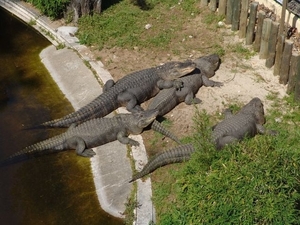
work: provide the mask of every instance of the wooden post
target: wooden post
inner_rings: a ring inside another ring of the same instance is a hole
[[[232,12],[232,25],[231,30],[233,31],[237,31],[239,28],[239,23],[240,13],[241,1],[239,0],[234,0],[233,3],[234,1]]]
[[[259,58],[262,59],[266,59],[268,55],[268,46],[270,35],[272,20],[268,18],[266,18],[263,23],[262,33],[261,44],[259,55]]]
[[[226,15],[226,19],[225,23],[227,24],[231,24],[232,22],[232,18],[233,10],[234,0],[227,0],[227,4],[226,11],[227,11]]]
[[[283,34],[284,33],[285,33],[284,36],[285,34],[286,36],[286,32],[284,32],[284,28],[285,24],[285,17],[286,11],[288,0],[283,0],[282,5],[282,9],[280,23],[279,31],[279,35]]]
[[[241,38],[245,38],[246,34],[247,22],[248,14],[249,4],[249,0],[242,0],[241,5],[240,23],[239,30],[239,37]]]
[[[246,45],[249,45],[253,43],[254,32],[255,28],[256,19],[258,4],[258,2],[252,2],[250,6],[250,10],[249,23],[247,27],[246,38]]]
[[[289,71],[291,55],[292,55],[293,43],[294,42],[290,40],[286,40],[284,46],[283,54],[281,63],[281,67],[280,72],[279,83],[283,84],[287,84],[288,80]]]
[[[217,0],[210,0],[209,7],[211,11],[215,12],[217,9]]]
[[[207,6],[208,4],[208,0],[201,0],[201,6]]]
[[[257,29],[256,28],[255,40],[253,46],[254,51],[258,52],[260,51],[261,39],[262,32],[263,22],[266,16],[266,13],[263,11],[259,11],[258,14]]]
[[[300,62],[299,57],[297,61],[295,80],[295,93],[294,97],[295,101],[300,102]]]
[[[275,60],[275,56],[276,46],[277,39],[279,27],[279,23],[275,22],[272,22],[270,34],[270,37],[268,47],[268,55],[267,57],[266,64],[265,64],[267,68],[271,68],[274,64]]]
[[[291,63],[289,72],[288,83],[287,90],[287,94],[290,94],[295,91],[296,76],[297,72],[297,65],[300,64],[300,55],[297,53],[293,53],[291,57]]]
[[[275,63],[274,68],[273,74],[275,75],[279,75],[280,73],[281,63],[284,46],[285,40],[285,35],[281,34],[278,39],[276,49]]]
[[[219,2],[218,13],[219,15],[224,16],[225,16],[226,12],[226,8],[227,0],[220,0]]]

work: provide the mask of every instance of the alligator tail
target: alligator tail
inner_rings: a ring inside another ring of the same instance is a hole
[[[64,149],[62,134],[57,136],[53,137],[37,143],[27,147],[17,152],[5,159],[1,161],[0,162],[0,167],[6,166],[12,164],[23,161],[27,160],[36,156],[47,154],[56,151],[60,151]]]
[[[151,125],[151,129],[164,135],[167,137],[171,138],[173,140],[179,144],[181,144],[180,140],[172,133],[168,130],[160,123],[156,120],[154,120]]]
[[[193,145],[191,144],[184,144],[186,145],[181,145],[176,147],[157,154],[150,160],[149,161],[140,172],[136,173],[129,182],[132,182],[149,174],[159,168],[169,164],[178,163],[186,161],[190,159],[191,154],[195,151]]]
[[[68,127],[72,125],[77,125],[93,118],[97,118],[103,117],[107,115],[120,106],[117,101],[115,97],[114,98],[115,94],[110,92],[111,91],[107,91],[100,95],[91,102],[85,106],[76,111],[65,116],[59,119],[52,120],[44,123],[43,122],[42,126],[47,127]]]

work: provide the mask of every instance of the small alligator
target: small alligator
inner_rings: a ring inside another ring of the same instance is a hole
[[[78,110],[59,119],[57,119],[43,123],[42,126],[47,127],[68,127],[72,124],[78,125],[79,124],[90,119],[95,118],[103,117],[121,106],[126,106],[128,111],[133,112],[141,108],[137,105],[149,99],[158,93],[160,89],[166,88],[170,88],[174,86],[178,88],[182,88],[182,82],[176,80],[176,79],[189,73],[195,69],[195,65],[192,61],[178,62],[168,62],[163,65],[131,73],[122,78],[115,83],[111,79],[104,85],[104,92],[91,102]]]
[[[221,150],[226,145],[243,139],[246,137],[253,137],[257,134],[268,134],[275,135],[277,131],[267,131],[263,126],[265,120],[263,104],[258,97],[254,98],[240,110],[237,114],[233,115],[230,110],[226,110],[225,119],[217,124],[213,127],[212,136],[212,141],[216,147],[217,150]],[[157,154],[146,164],[143,170],[133,176],[130,182],[134,181],[152,172],[158,168],[165,165],[172,163],[185,161],[189,159],[191,155],[194,151],[194,147],[190,144],[191,145],[184,145],[173,148]]]
[[[5,165],[45,153],[49,153],[71,149],[75,149],[78,155],[86,157],[91,157],[95,155],[95,153],[91,148],[95,147],[117,140],[123,144],[127,144],[135,146],[139,146],[138,142],[128,137],[129,134],[140,134],[146,126],[147,127],[156,117],[159,111],[155,110],[146,110],[148,111],[135,112],[131,114],[119,114],[111,118],[96,118],[85,122],[77,126],[72,125],[66,132],[43,141],[37,143],[23,149],[0,162],[0,166]]]
[[[219,67],[220,61],[220,57],[216,54],[212,54],[193,60],[197,68],[190,74],[184,76],[178,79],[183,82],[184,86],[179,90],[175,88],[171,88],[162,90],[153,98],[148,107],[148,109],[159,109],[159,116],[163,116],[169,112],[179,104],[179,103],[184,102],[189,105],[201,103],[201,99],[195,98],[195,95],[198,91],[202,85],[208,87],[212,87],[216,86],[219,87],[223,85],[222,83],[210,80],[208,79],[215,75],[215,71]],[[175,141],[175,142],[180,143],[179,139],[176,136],[165,129],[163,129],[161,124],[156,120],[151,124],[151,129],[152,129],[161,133]]]

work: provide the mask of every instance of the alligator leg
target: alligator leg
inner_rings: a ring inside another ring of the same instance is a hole
[[[139,142],[136,141],[128,137],[125,132],[121,131],[117,134],[117,139],[120,143],[124,144],[128,144],[132,146],[139,146]]]
[[[198,104],[199,104],[203,101],[200,99],[195,97],[192,91],[188,93],[185,98],[185,102],[187,105]]]
[[[182,81],[180,80],[160,80],[157,83],[157,87],[158,85],[159,89],[166,89],[174,87],[178,90],[180,90],[183,86],[184,88],[184,85]]]
[[[188,105],[194,104],[198,104],[202,102],[199,98],[196,98],[193,90],[191,86],[185,86],[179,90],[176,90],[175,94],[179,100],[179,102],[184,101]]]
[[[91,149],[86,149],[86,145],[83,139],[79,137],[72,137],[66,141],[66,145],[71,149],[75,149],[75,150],[78,156],[79,155],[85,157],[91,157],[95,155],[96,153]]]
[[[213,80],[209,80],[209,78],[204,75],[202,77],[203,85],[207,87],[219,87],[223,86],[223,83],[214,81]]]
[[[115,84],[114,80],[110,79],[104,84],[103,88],[103,92],[104,92],[108,91],[111,87],[115,85]]]
[[[272,130],[268,130],[264,128],[266,127],[262,127],[264,126],[260,124],[256,124],[256,127],[259,134],[265,134],[274,136],[278,134],[278,131]]]
[[[124,92],[119,94],[117,99],[118,101],[123,103],[127,102],[126,107],[126,108],[129,112],[133,112],[135,111],[135,107],[139,104],[138,103],[136,96],[128,91],[126,91]]]
[[[226,136],[224,137],[223,137],[219,139],[217,144],[216,145],[216,146],[218,150],[223,148],[226,146],[224,145],[230,144],[234,142],[238,142],[240,140],[232,136]]]

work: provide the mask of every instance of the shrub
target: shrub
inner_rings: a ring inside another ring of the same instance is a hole
[[[63,13],[66,9],[67,6],[70,2],[70,0],[25,0],[28,2],[32,4],[38,8],[42,13],[51,18],[54,19],[60,18],[63,14]]]

